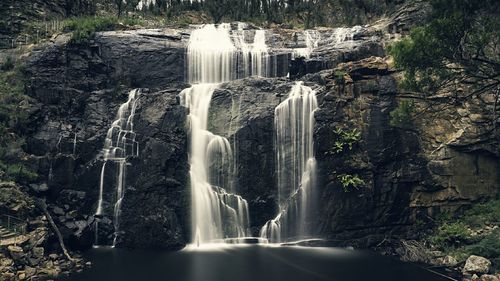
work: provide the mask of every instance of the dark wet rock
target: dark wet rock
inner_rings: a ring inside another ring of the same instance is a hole
[[[32,122],[26,147],[31,156],[25,161],[41,175],[40,180],[32,189],[45,195],[57,209],[52,210],[69,246],[78,249],[92,245],[95,226],[102,243],[110,245],[114,238],[114,210],[117,164],[110,164],[106,170],[104,202],[105,216],[94,217],[97,207],[100,177],[103,164],[102,150],[105,135],[120,105],[127,100],[128,90],[141,87],[142,92],[134,121],[140,156],[127,158],[125,191],[116,242],[121,247],[179,249],[189,238],[189,204],[187,110],[179,104],[178,94],[184,87],[186,33],[180,30],[167,30],[99,32],[92,41],[80,45],[68,44],[69,36],[63,35],[34,51],[27,65],[28,80],[27,91],[38,103],[30,118]],[[318,187],[320,194],[317,234],[341,245],[363,246],[376,244],[389,235],[409,237],[418,234],[412,230],[417,220],[424,220],[445,211],[457,212],[474,202],[488,199],[498,194],[499,146],[497,141],[483,138],[490,120],[484,109],[494,105],[490,99],[427,112],[415,120],[412,128],[398,128],[390,125],[390,113],[402,98],[412,99],[398,92],[396,79],[388,62],[383,59],[383,27],[363,27],[355,29],[350,40],[339,45],[327,44],[333,30],[322,30],[324,42],[308,59],[297,59],[291,62],[290,74],[292,78],[300,78],[316,90],[320,108],[316,111],[315,150],[318,163]],[[210,130],[229,139],[237,156],[235,187],[249,203],[253,235],[269,219],[276,215],[276,185],[274,181],[274,165],[273,134],[274,109],[287,95],[294,82],[284,78],[248,78],[222,84],[213,94],[209,119]],[[281,34],[270,41],[273,53],[282,56],[274,68],[281,70],[288,69],[289,47],[296,47],[287,39],[290,34]],[[332,152],[339,137],[335,129],[361,131],[361,141],[337,153]],[[366,184],[362,187],[345,192],[337,176],[342,174],[358,175]],[[427,104],[417,100],[416,106],[423,109]],[[41,188],[46,182],[48,189]]]
[[[274,175],[274,167],[275,157],[273,148],[274,136],[273,126],[274,122],[274,109],[281,101],[285,99],[293,83],[283,79],[250,78],[226,83],[214,92],[209,113],[209,130],[217,134],[228,138],[234,148],[236,167],[235,176],[236,180],[234,188],[247,200],[249,204],[251,227],[254,235],[258,235],[259,228],[268,220],[274,217],[277,211],[275,202],[276,194]]]

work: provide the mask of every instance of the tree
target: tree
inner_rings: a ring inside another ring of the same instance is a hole
[[[467,99],[478,97],[483,94],[494,95],[496,100],[493,110],[493,132],[496,132],[496,115],[500,83],[500,17],[498,1],[494,0],[431,0],[432,10],[428,24],[413,29],[409,36],[390,47],[389,52],[394,57],[396,66],[404,71],[403,88],[420,93],[425,97],[441,93],[452,93],[450,97],[456,102],[461,102]]]
[[[123,11],[123,9],[126,3],[125,4],[124,0],[114,0],[115,3],[117,7],[117,16],[120,17],[121,17],[121,15]]]
[[[229,12],[230,8],[229,1],[227,0],[206,0],[205,3],[205,9],[209,12],[213,19],[214,23],[220,23],[220,22],[225,15]]]

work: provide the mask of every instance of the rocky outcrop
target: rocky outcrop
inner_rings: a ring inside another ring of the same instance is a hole
[[[320,228],[323,235],[339,240],[360,238],[360,245],[365,246],[389,236],[413,237],[411,230],[417,221],[424,222],[442,212],[456,212],[466,205],[498,196],[498,170],[498,155],[493,151],[483,154],[484,148],[467,150],[458,150],[445,140],[442,132],[453,134],[454,129],[434,130],[428,124],[446,122],[452,118],[458,118],[455,113],[438,107],[420,114],[411,128],[402,128],[390,124],[390,113],[402,99],[413,99],[398,93],[392,69],[383,59],[374,57],[359,61],[340,64],[335,70],[321,74],[326,84],[325,91],[320,91],[320,109],[316,114],[317,127],[316,136],[316,156],[320,173],[320,186],[323,195]],[[343,141],[339,128],[345,131],[356,130],[361,133],[360,139],[349,148],[336,149],[336,143]],[[347,174],[359,176],[365,183],[361,188],[350,188],[349,193],[342,190],[346,188],[338,176]],[[481,126],[477,124],[468,127],[471,134],[488,129],[487,125]],[[436,163],[435,149],[448,151],[447,156]],[[429,105],[427,101],[413,100],[421,108]],[[472,158],[478,159],[476,169],[468,161]]]
[[[109,32],[96,35],[94,41],[81,45],[69,44],[65,35],[33,52],[27,65],[27,72],[30,78],[27,87],[27,93],[38,101],[37,108],[32,115],[32,134],[27,143],[27,150],[32,156],[25,162],[41,175],[41,184],[32,186],[43,196],[47,196],[57,207],[58,215],[55,220],[62,228],[71,248],[87,248],[94,242],[93,234],[94,220],[92,216],[96,209],[102,160],[100,153],[104,143],[104,137],[121,104],[126,101],[128,90],[135,88],[142,88],[138,118],[135,123],[140,145],[139,158],[130,160],[127,169],[127,198],[124,202],[123,238],[117,242],[124,246],[176,248],[184,244],[184,215],[186,211],[184,195],[187,172],[187,162],[185,121],[186,111],[178,103],[176,96],[184,87],[184,43],[181,34],[164,31],[160,37],[153,31]],[[110,181],[105,183],[108,203],[112,205],[116,182]],[[149,225],[149,232],[135,227],[145,226],[147,220]],[[106,235],[113,235],[113,226]],[[47,182],[47,188],[38,188]]]
[[[292,83],[286,79],[250,78],[229,82],[222,85],[213,93],[209,116],[209,130],[230,140],[234,151],[236,172],[234,170],[235,182],[235,189],[249,202],[250,218],[253,235],[258,235],[259,228],[268,220],[276,216],[276,191],[274,173],[275,162],[274,145],[274,109],[282,100],[286,98],[291,87]]]

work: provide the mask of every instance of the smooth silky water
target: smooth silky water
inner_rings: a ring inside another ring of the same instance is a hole
[[[233,186],[233,170],[236,156],[228,140],[209,131],[208,119],[212,94],[221,83],[248,76],[269,76],[270,63],[266,41],[266,33],[262,30],[255,31],[253,43],[246,42],[243,23],[233,32],[227,24],[217,25],[206,25],[194,31],[191,36],[187,52],[187,77],[192,86],[180,93],[181,103],[190,110],[189,117],[191,146],[190,151],[190,164],[192,227],[191,244],[181,251],[160,251],[126,250],[107,247],[97,247],[83,254],[92,263],[92,267],[80,273],[61,279],[68,281],[171,281],[281,281],[313,281],[317,280],[340,281],[394,280],[437,281],[447,279],[415,265],[367,252],[336,248],[285,246],[277,243],[300,237],[311,237],[309,219],[313,215],[315,162],[313,147],[314,111],[318,108],[314,90],[298,82],[291,89],[288,97],[275,110],[275,144],[277,155],[276,163],[279,209],[276,217],[268,222],[261,230],[260,237],[247,237],[249,233],[248,204],[238,193],[237,187]],[[321,34],[311,31],[306,33],[307,49],[293,51],[308,58],[318,44]],[[105,159],[120,160],[120,175],[125,173],[125,157],[113,154],[113,144],[105,143]],[[348,30],[339,30],[331,41],[338,42],[349,41]],[[116,191],[118,199],[123,198],[123,184],[120,180]],[[120,206],[119,201],[115,205],[115,220],[118,221]],[[135,102],[135,92],[122,107]],[[237,74],[235,68],[240,60],[243,73]],[[102,214],[102,194],[99,201],[97,214]],[[134,112],[130,111],[128,121],[133,120]],[[102,176],[106,167],[106,160],[102,168]],[[133,154],[139,149],[132,145]],[[101,179],[101,195],[103,187]]]
[[[86,253],[86,258],[93,262],[93,267],[78,274],[61,279],[65,281],[441,281],[450,280],[415,265],[401,262],[392,258],[381,256],[366,252],[336,248],[321,248],[250,245],[227,245],[222,247],[202,247],[196,250],[185,250],[174,252],[131,251],[105,248],[92,250]]]

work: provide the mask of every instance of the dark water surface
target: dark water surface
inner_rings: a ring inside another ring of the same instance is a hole
[[[73,275],[63,280],[70,281],[380,281],[443,281],[448,280],[415,265],[400,262],[394,259],[364,252],[335,248],[277,247],[247,245],[227,247],[222,249],[184,250],[177,252],[167,252],[131,251],[116,249],[94,249],[88,252],[86,258],[92,260],[93,266],[81,273]]]

